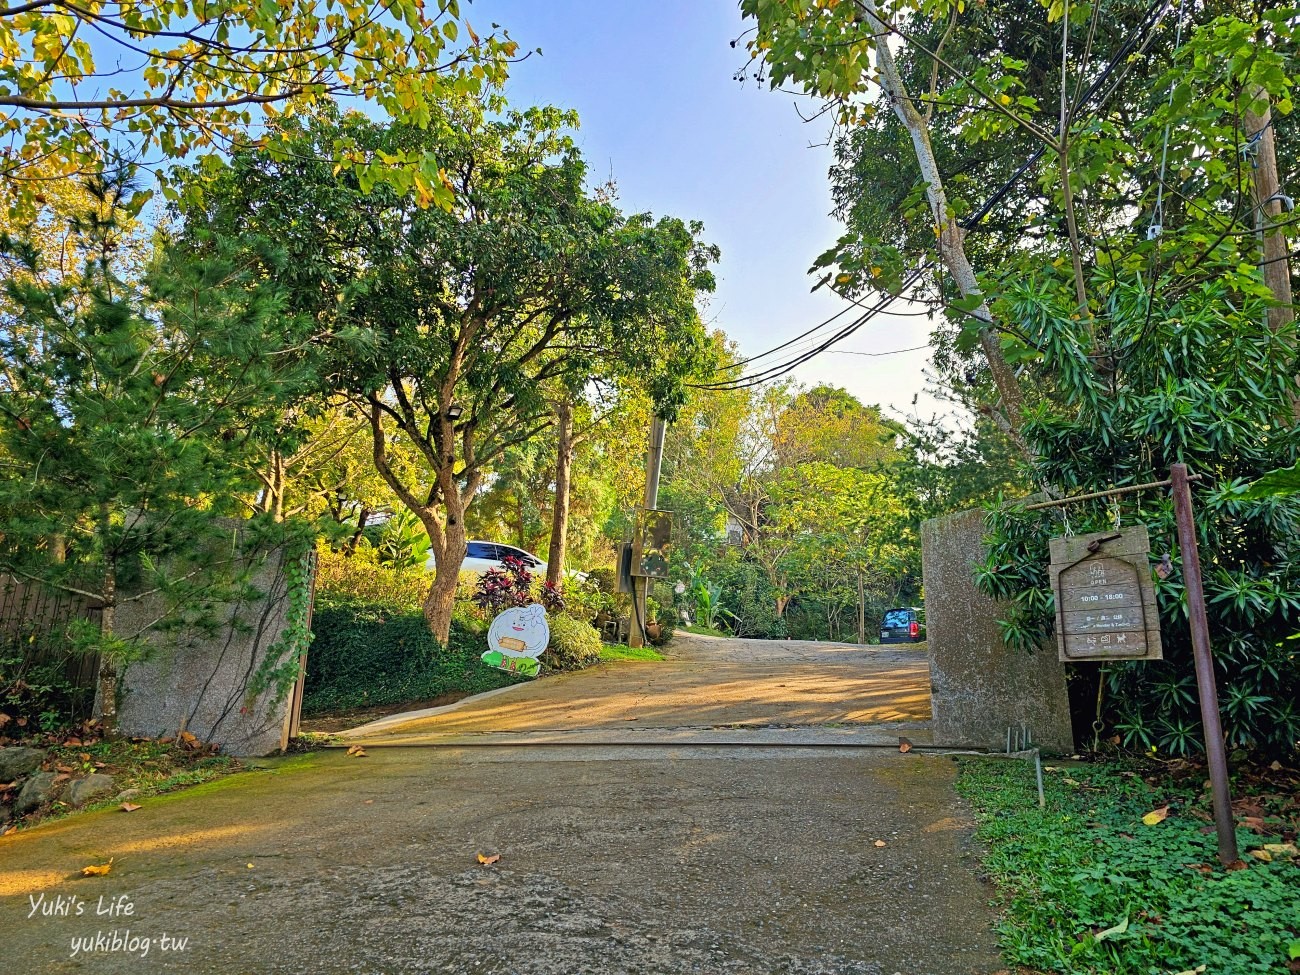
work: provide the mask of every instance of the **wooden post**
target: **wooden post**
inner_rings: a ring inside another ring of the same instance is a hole
[[[1239,860],[1229,789],[1227,763],[1217,693],[1187,467],[1183,464],[1173,464],[1170,476],[1182,562],[1184,587],[1186,594],[1206,752],[1210,775],[1214,816],[1218,838],[1219,859],[1226,866]]]

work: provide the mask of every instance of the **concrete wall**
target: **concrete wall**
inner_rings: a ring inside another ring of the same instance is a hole
[[[975,589],[971,566],[983,557],[984,511],[974,510],[928,521],[922,527],[923,565],[927,636],[930,657],[934,737],[937,743],[1003,750],[1008,726],[1027,725],[1035,742],[1048,752],[1067,753],[1074,751],[1064,669],[1054,649],[1025,653],[1009,649],[1002,641],[996,621],[1000,614],[1000,605]]]
[[[253,585],[263,597],[254,601],[221,604],[216,610],[217,626],[154,633],[149,637],[150,651],[145,660],[129,663],[122,677],[118,722],[121,733],[149,737],[176,736],[181,729],[234,755],[265,755],[285,746],[293,693],[277,701],[274,687],[251,699],[248,684],[284,631],[289,606],[283,549],[266,556],[253,578]],[[149,597],[119,606],[116,627],[119,633],[137,632],[165,611],[159,597]]]

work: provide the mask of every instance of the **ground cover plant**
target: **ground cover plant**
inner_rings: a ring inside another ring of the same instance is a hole
[[[1242,861],[1231,870],[1220,867],[1202,766],[1178,762],[1152,774],[1151,767],[1114,763],[1045,769],[1046,810],[1037,807],[1032,768],[1020,761],[964,760],[956,787],[976,811],[978,837],[986,846],[984,865],[1000,892],[1004,913],[999,934],[1007,962],[1036,971],[1103,975],[1200,972],[1240,975],[1300,970],[1300,915],[1300,865],[1295,846],[1300,819],[1300,775],[1277,764],[1263,775],[1234,774],[1234,796]]]
[[[141,800],[207,782],[241,770],[245,767],[234,757],[217,753],[216,749],[189,736],[176,739],[100,738],[94,722],[86,722],[70,731],[31,736],[22,740],[23,746],[48,748],[48,756],[41,769],[63,777],[67,781],[96,773],[114,777],[114,787],[111,793],[83,808],[90,810],[114,806],[138,806]],[[69,812],[73,808],[60,799],[27,814],[20,822],[27,825]],[[0,784],[0,802],[13,799],[13,793]],[[0,834],[18,828],[19,822],[0,826]]]

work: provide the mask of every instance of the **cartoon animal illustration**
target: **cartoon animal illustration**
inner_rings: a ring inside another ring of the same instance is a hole
[[[540,669],[537,659],[549,644],[549,628],[544,607],[535,603],[528,606],[507,609],[494,619],[489,629],[488,638],[489,650],[481,656],[488,665],[510,672],[536,676]]]

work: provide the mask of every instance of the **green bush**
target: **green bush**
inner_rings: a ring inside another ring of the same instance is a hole
[[[480,657],[486,646],[480,633],[472,631],[454,617],[449,645],[443,648],[432,636],[421,611],[373,604],[318,605],[313,622],[314,639],[309,652],[303,708],[305,714],[416,701],[454,692],[477,693],[514,683],[515,679],[482,663]]]
[[[599,662],[602,643],[598,631],[588,623],[563,614],[557,614],[549,620],[550,632],[550,644],[540,659],[547,669],[565,671],[582,669]]]
[[[1069,975],[1131,975],[1201,971],[1222,975],[1286,973],[1289,948],[1300,935],[1296,928],[1296,865],[1281,854],[1267,863],[1247,854],[1247,869],[1226,870],[1219,866],[1208,795],[1200,787],[1202,777],[1193,770],[1183,785],[1167,775],[1145,781],[1141,765],[1103,765],[1045,769],[1046,809],[1036,804],[1033,767],[1020,761],[962,760],[956,788],[974,810],[984,851],[983,864],[1002,894],[1000,939],[1008,967]],[[1264,805],[1267,834],[1236,830],[1242,853],[1281,841],[1286,825],[1280,788],[1250,798]],[[1142,816],[1163,807],[1169,818],[1150,826]]]
[[[420,610],[431,586],[433,575],[422,567],[398,567],[380,562],[377,550],[362,544],[351,557],[323,548],[318,549],[317,577],[315,585],[316,607],[365,604],[388,606],[395,609]],[[461,573],[457,593],[458,602],[468,602],[477,578],[473,573]]]

